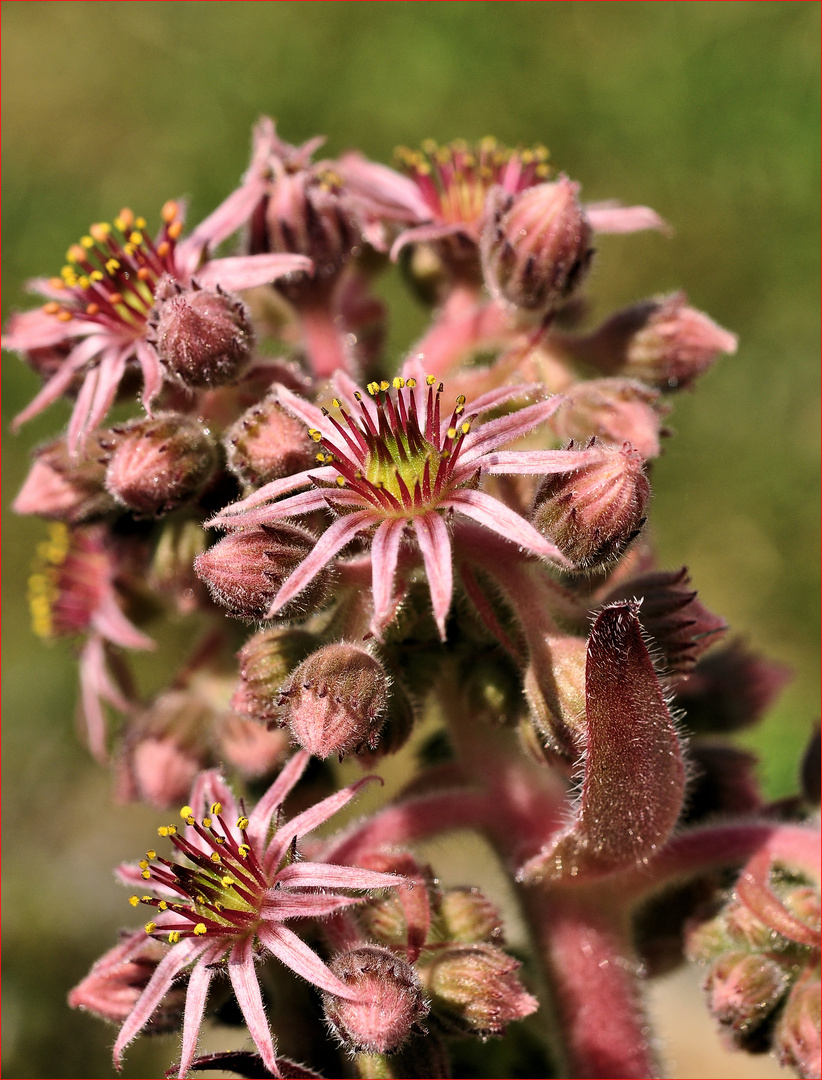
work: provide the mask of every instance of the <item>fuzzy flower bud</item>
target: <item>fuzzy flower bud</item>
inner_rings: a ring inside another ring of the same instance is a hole
[[[216,447],[208,431],[196,419],[169,412],[150,419],[136,420],[112,429],[119,442],[108,464],[105,481],[107,490],[120,502],[139,515],[154,516],[166,513],[197,496],[209,479],[217,463]]]
[[[642,302],[614,314],[588,337],[564,341],[571,356],[589,363],[605,374],[617,374],[638,379],[662,390],[674,390],[689,386],[710,367],[722,353],[733,354],[738,346],[736,336],[720,327],[706,315],[688,306],[686,294],[679,292],[669,296]]]
[[[274,721],[281,715],[278,705],[281,688],[297,664],[307,656],[316,643],[313,635],[300,630],[277,627],[258,632],[248,640],[238,654],[240,679],[230,705],[236,713],[263,723]]]
[[[658,403],[659,392],[636,380],[614,378],[586,380],[564,390],[565,403],[551,419],[551,426],[560,439],[584,440],[593,435],[616,444],[628,441],[646,460],[658,456],[660,452],[661,418],[667,408]]]
[[[774,1047],[778,1061],[782,1066],[795,1070],[801,1078],[819,1077],[822,1066],[822,1033],[820,1029],[820,973],[818,965],[816,970],[808,969],[801,975],[788,998],[784,1011],[778,1021],[774,1037]]]
[[[538,1000],[524,990],[516,973],[521,964],[493,945],[477,944],[448,948],[438,953],[432,961],[418,968],[424,986],[431,997],[431,1006],[440,1021],[454,1032],[484,1036],[505,1034],[508,1023],[528,1016],[538,1008]]]
[[[470,944],[485,942],[503,943],[502,917],[497,907],[476,887],[462,887],[450,889],[443,895],[440,907],[440,917],[443,923],[447,938],[458,942]]]
[[[360,992],[357,1000],[346,1000],[326,992],[323,997],[326,1018],[332,1030],[344,1046],[355,1051],[378,1054],[394,1053],[410,1034],[421,1031],[420,1023],[429,1011],[419,979],[412,966],[385,948],[374,946],[364,946],[339,955],[329,966],[333,974],[348,986]]]
[[[154,330],[156,351],[167,372],[186,386],[197,388],[221,386],[235,382],[250,358],[253,341],[253,330],[248,310],[240,298],[217,287],[216,291],[203,289],[195,284],[186,290],[174,279],[167,275],[159,280],[155,293],[155,306],[148,321]]]
[[[107,460],[114,441],[107,433],[95,432],[88,435],[80,452],[73,455],[69,453],[66,439],[58,439],[36,450],[32,467],[13,504],[13,509],[20,514],[35,514],[46,519],[62,521],[71,525],[86,523],[105,515],[117,508],[117,503],[104,486]]]
[[[594,569],[618,558],[642,528],[651,488],[644,471],[643,457],[626,442],[621,448],[602,446],[599,460],[578,470],[546,476],[536,494],[532,521],[543,535],[552,539],[566,556],[581,569]]]
[[[568,762],[576,760],[584,744],[585,720],[585,681],[587,642],[581,637],[558,635],[547,635],[532,644],[524,679],[524,693],[529,706],[531,720],[539,733],[541,742],[550,754]]]
[[[294,525],[278,524],[251,528],[231,533],[196,558],[195,569],[208,586],[214,600],[228,609],[231,614],[244,619],[263,618],[284,581],[306,556],[317,541],[310,533]],[[282,613],[316,605],[324,593],[328,574],[320,574],[301,594],[298,600]]]
[[[542,314],[552,309],[568,296],[584,275],[593,254],[590,244],[592,232],[577,198],[578,185],[562,175],[558,180],[533,186],[511,197],[498,187],[489,195],[490,213],[481,237],[481,254],[486,283],[495,297],[527,311]]]
[[[225,714],[215,732],[215,738],[221,759],[231,764],[244,778],[257,779],[270,775],[289,752],[289,740],[286,732],[268,730],[253,720],[234,714]]]
[[[274,480],[311,468],[316,461],[316,446],[309,437],[305,424],[288,413],[270,395],[243,414],[226,433],[225,444],[228,466],[243,483],[250,486],[260,486]]]
[[[731,1029],[736,1033],[746,1033],[759,1025],[775,1006],[784,992],[787,982],[787,976],[781,965],[774,960],[757,954],[729,953],[722,956],[712,967],[705,982],[709,1010],[720,1024]]]
[[[333,754],[343,755],[362,746],[373,750],[377,744],[388,699],[388,678],[381,664],[366,651],[353,644],[342,642],[326,646],[313,653],[296,668],[281,692],[282,722],[287,723],[296,742],[312,754],[323,759]]]
[[[165,519],[159,529],[159,534],[148,571],[148,584],[152,590],[173,600],[181,614],[189,614],[206,598],[205,589],[194,570],[194,560],[207,547],[207,535],[198,520],[175,517]]]

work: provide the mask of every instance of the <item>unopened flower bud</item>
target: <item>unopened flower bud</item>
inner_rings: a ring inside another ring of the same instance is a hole
[[[570,355],[592,365],[605,374],[618,374],[638,379],[662,390],[674,390],[689,386],[714,363],[721,353],[733,354],[737,347],[737,337],[716,324],[706,315],[688,306],[686,294],[679,292],[667,297],[642,302],[613,315],[589,336],[578,339],[563,339]]]
[[[584,275],[593,254],[591,243],[592,232],[577,198],[578,185],[562,175],[558,180],[533,186],[511,197],[498,188],[489,195],[490,213],[481,237],[481,254],[486,283],[494,296],[522,309],[541,314],[553,309],[571,292]]]
[[[774,1035],[774,1048],[779,1063],[783,1066],[794,1070],[802,1078],[819,1078],[822,1065],[822,1033],[820,1029],[820,972],[818,962],[815,969],[811,966],[801,974],[789,996],[784,1009],[778,1021]]]
[[[205,597],[205,587],[194,571],[194,560],[207,547],[207,535],[198,520],[186,519],[175,516],[165,520],[161,525],[148,573],[149,587],[154,591],[173,600],[181,614],[190,614]]]
[[[650,493],[650,486],[644,471],[644,459],[627,443],[621,447],[601,446],[599,459],[574,471],[546,476],[536,494],[532,519],[537,529],[555,542],[562,552],[580,569],[594,569],[618,558],[641,530]]]
[[[245,529],[229,534],[195,559],[195,570],[208,586],[214,600],[228,609],[231,614],[241,618],[252,619],[264,617],[283,582],[304,559],[316,542],[316,538],[307,531],[293,525],[279,524]],[[324,593],[328,577],[327,573],[320,573],[301,594],[298,599],[283,609],[282,616],[317,604]]]
[[[297,667],[281,691],[282,722],[287,723],[296,742],[315,756],[323,759],[333,754],[341,756],[362,746],[373,750],[377,744],[388,700],[388,678],[381,664],[365,650],[355,645],[343,642],[325,646],[312,654]]]
[[[119,442],[109,462],[106,474],[106,488],[117,500],[139,515],[152,516],[166,513],[197,496],[208,481],[217,463],[216,448],[208,430],[195,419],[178,414],[170,413],[137,420],[112,429]]]
[[[121,1024],[130,1014],[167,951],[166,946],[161,942],[146,936],[142,930],[119,943],[96,962],[89,973],[68,995],[69,1007],[90,1011],[102,1019]],[[155,1033],[167,1033],[178,1029],[181,1023],[187,990],[187,979],[183,979],[172,986],[154,1010],[148,1022],[147,1031]]]
[[[627,441],[647,460],[658,456],[660,452],[661,418],[667,408],[659,404],[659,392],[638,381],[614,378],[583,381],[563,391],[565,402],[551,419],[551,426],[560,439],[584,440],[593,435],[611,443],[620,444]]]
[[[585,638],[556,634],[532,643],[524,679],[524,693],[529,706],[531,719],[550,753],[567,762],[577,761],[584,744],[585,726],[585,679],[587,644]]]
[[[156,352],[168,373],[188,387],[200,388],[226,385],[236,381],[252,355],[253,332],[249,313],[240,298],[217,287],[216,291],[199,288],[196,284],[184,290],[175,279],[165,276],[159,281],[155,291],[155,306],[149,321],[154,328]]]
[[[476,887],[451,888],[443,895],[440,907],[440,915],[446,937],[451,940],[469,944],[484,942],[502,943],[503,937],[502,919],[499,909]]]
[[[255,634],[248,640],[238,654],[240,674],[240,680],[231,702],[232,709],[241,715],[262,723],[276,720],[280,714],[278,703],[281,689],[291,673],[300,661],[304,659],[316,644],[314,636],[302,630],[279,627],[274,627]]]
[[[105,432],[93,432],[88,435],[80,451],[73,455],[69,453],[66,439],[58,439],[35,451],[35,458],[30,471],[12,506],[18,514],[35,514],[46,519],[62,521],[72,525],[85,523],[106,515],[117,508],[117,503],[104,486],[107,460],[115,441]]]
[[[250,486],[257,486],[310,468],[316,464],[316,445],[309,436],[305,424],[284,410],[273,397],[269,396],[242,415],[225,434],[225,443],[228,466],[243,483]]]
[[[734,1033],[745,1033],[761,1024],[781,998],[788,984],[788,977],[783,967],[774,960],[762,955],[746,953],[729,953],[721,957],[712,967],[705,982],[705,989],[708,994],[708,1007],[715,1019]]]
[[[703,652],[721,639],[728,627],[721,617],[712,614],[698,600],[696,591],[689,588],[690,583],[687,568],[683,567],[678,571],[661,571],[631,579],[606,596],[605,603],[632,598],[642,599],[638,615],[643,628],[650,635],[661,652],[664,664],[672,673],[683,673],[692,669]]]
[[[505,1034],[508,1023],[528,1016],[538,1008],[538,1000],[524,990],[516,973],[521,964],[493,945],[477,944],[447,948],[437,954],[434,959],[418,968],[424,987],[431,997],[431,1008],[443,1025],[455,1032],[484,1036]]]
[[[336,977],[359,993],[358,1000],[347,1000],[326,992],[322,996],[327,1021],[343,1045],[354,1051],[379,1054],[394,1053],[411,1033],[422,1030],[420,1025],[428,1010],[419,979],[412,966],[385,948],[374,946],[364,946],[339,955],[330,963],[330,969]]]
[[[289,752],[289,740],[286,732],[268,730],[253,720],[231,713],[221,719],[215,733],[220,758],[230,763],[243,776],[250,779],[256,779],[270,775]]]

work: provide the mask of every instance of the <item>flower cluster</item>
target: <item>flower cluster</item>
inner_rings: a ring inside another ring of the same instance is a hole
[[[649,207],[582,202],[579,184],[554,168],[544,146],[507,148],[490,139],[398,150],[395,170],[354,153],[317,159],[321,138],[290,146],[266,118],[254,128],[251,161],[238,189],[186,237],[180,202],[165,203],[157,236],[127,208],[71,245],[59,275],[33,282],[44,306],[13,315],[3,338],[44,380],[20,425],[63,396],[75,400],[67,431],[39,448],[13,509],[48,522],[28,587],[35,632],[79,642],[81,699],[90,751],[114,770],[116,798],[181,809],[182,823],[161,825],[159,846],[118,873],[148,917],[100,959],[68,1000],[120,1025],[114,1064],[141,1031],[181,1031],[179,1077],[207,1067],[253,1076],[468,1076],[472,1039],[497,1039],[489,1075],[660,1076],[642,1005],[641,979],[689,959],[706,965],[709,1009],[741,1047],[769,1049],[803,1076],[819,1076],[819,866],[812,856],[820,785],[809,753],[798,798],[769,807],[758,791],[752,758],[724,736],[759,719],[783,684],[786,673],[745,649],[697,596],[685,567],[659,567],[645,529],[651,497],[649,462],[661,453],[667,412],[737,340],[677,293],[639,301],[590,328],[579,323],[597,234],[669,228]],[[502,910],[471,881],[446,889],[413,845],[457,828],[477,831],[496,851],[526,918],[533,948],[524,961],[506,950]],[[334,835],[319,829],[367,783],[342,783],[336,762],[348,757],[370,770],[413,738],[414,775],[404,789]],[[399,363],[384,355],[387,310],[372,282],[395,262],[431,312],[430,326]],[[161,619],[182,625],[190,644],[165,687],[146,689],[130,656],[167,639]],[[222,1014],[228,988],[250,1033],[249,1050],[196,1057],[202,1024]]]

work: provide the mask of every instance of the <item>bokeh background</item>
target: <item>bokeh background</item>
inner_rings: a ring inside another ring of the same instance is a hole
[[[797,760],[817,714],[817,479],[819,227],[819,4],[799,2],[727,3],[3,3],[3,316],[28,302],[20,289],[29,276],[57,272],[69,243],[126,204],[153,222],[167,197],[188,196],[190,223],[203,217],[234,187],[246,164],[251,124],[262,113],[272,114],[289,142],[325,132],[330,155],[352,146],[387,162],[396,144],[493,134],[507,144],[546,142],[556,165],[583,183],[583,197],[650,204],[674,225],[675,236],[602,237],[590,290],[595,316],[655,293],[685,288],[694,304],[740,335],[740,349],[676,402],[672,438],[654,472],[653,530],[666,566],[687,564],[705,602],[753,646],[793,667],[795,678],[763,725],[740,740],[762,754],[762,779],[773,798],[793,792]],[[112,1029],[66,1008],[65,994],[130,917],[111,867],[142,850],[159,819],[144,808],[110,806],[110,779],[84,754],[74,727],[76,681],[70,647],[44,647],[30,632],[24,597],[30,554],[43,533],[40,522],[4,517],[4,1076],[111,1076]],[[672,1076],[781,1076],[770,1060],[723,1055],[698,1002],[695,974],[684,974],[653,991]],[[29,449],[64,425],[68,411],[57,406],[12,438],[9,421],[35,392],[38,380],[13,356],[3,356],[4,506],[25,476]],[[129,1055],[125,1076],[161,1076],[176,1051],[173,1040],[139,1041]],[[384,287],[396,311],[391,341],[398,358],[422,324],[423,313],[389,279]],[[449,878],[447,847],[438,866]]]

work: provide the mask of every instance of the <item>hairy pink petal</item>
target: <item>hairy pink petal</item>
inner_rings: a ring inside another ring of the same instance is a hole
[[[213,973],[213,969],[202,958],[194,967],[187,986],[183,1024],[182,1050],[178,1073],[178,1077],[182,1078],[187,1076],[196,1051],[198,1038],[201,1026],[208,993]]]
[[[545,475],[568,472],[569,473],[589,464],[602,460],[602,452],[597,448],[577,452],[564,450],[522,451],[503,451],[486,454],[479,464],[483,472],[494,474],[528,474]]]
[[[247,938],[235,944],[230,955],[228,965],[229,975],[235,995],[252,1038],[259,1050],[266,1068],[275,1076],[280,1076],[273,1041],[266,1016],[254,965],[253,943],[251,938]]]
[[[327,425],[327,419],[319,408],[281,385],[276,388],[276,397],[278,402],[291,413],[310,427],[325,431],[326,426],[328,426],[328,434],[331,435],[331,427]]]
[[[142,403],[148,415],[151,416],[151,403],[159,391],[163,381],[162,369],[155,349],[144,341],[138,340],[136,344],[136,350],[137,358],[141,368],[143,380]]]
[[[523,879],[545,876],[580,881],[635,867],[649,860],[671,834],[681,811],[685,787],[685,771],[678,738],[642,635],[635,603],[616,603],[604,609],[597,618],[589,638],[586,667],[586,703],[587,737],[583,789],[574,820],[544,852],[524,866],[519,876]]]
[[[266,187],[262,179],[255,178],[246,182],[239,188],[233,192],[178,245],[175,252],[176,261],[190,273],[195,273],[199,259],[206,248],[214,248],[243,226],[264,195]]]
[[[553,397],[518,410],[506,416],[485,422],[466,437],[460,460],[461,465],[475,462],[486,453],[527,434],[554,414],[565,399],[555,394]]]
[[[432,603],[433,612],[441,638],[445,640],[445,620],[451,604],[453,588],[453,574],[451,545],[447,528],[440,515],[435,511],[413,518],[413,524],[423,557]]]
[[[240,514],[230,516],[225,512],[210,521],[209,526],[235,527],[239,525],[246,527],[263,525],[274,521],[309,512],[327,507],[326,492],[321,489],[314,489],[309,491],[299,493],[276,502],[270,503],[246,510]]]
[[[362,897],[337,896],[333,895],[316,895],[297,893],[291,894],[284,890],[274,890],[269,898],[263,901],[261,908],[261,916],[269,921],[281,922],[290,918],[322,918],[356,904],[362,902]]]
[[[282,478],[270,482],[240,501],[228,506],[204,525],[208,528],[229,527],[245,523],[244,514],[254,508],[311,483],[313,478],[333,482],[339,471],[331,465],[307,470]]]
[[[365,890],[396,887],[404,884],[404,879],[394,874],[384,873],[363,869],[358,867],[323,863],[302,862],[290,864],[277,874],[277,882],[282,885],[294,888],[318,887],[323,888],[339,888]]]
[[[459,490],[448,496],[443,505],[449,506],[467,516],[506,539],[537,554],[550,559],[563,566],[571,565],[554,543],[544,537],[527,521],[499,500],[481,491],[469,490]]]
[[[269,283],[295,272],[312,272],[313,262],[307,256],[288,254],[266,254],[261,255],[230,257],[211,261],[195,274],[196,281],[205,288],[214,288],[218,285],[231,290],[239,290]]]
[[[14,418],[13,425],[15,430],[42,411],[60,397],[71,384],[77,372],[104,349],[106,340],[102,335],[96,334],[86,338],[72,350],[63,362],[60,368],[42,388],[25,409]]]
[[[393,587],[398,557],[399,548],[406,522],[402,519],[395,519],[384,521],[378,528],[372,541],[371,551],[372,565],[372,586],[374,611],[371,628],[377,637],[393,611]]]
[[[375,513],[370,510],[364,510],[339,519],[331,525],[321,537],[312,551],[290,576],[285,581],[276,596],[266,616],[271,618],[309,583],[338,552],[350,542],[356,534],[375,523]]]
[[[284,926],[276,926],[262,925],[259,930],[259,939],[282,963],[314,985],[349,1000],[357,1000],[358,994],[335,977],[322,960],[295,934]]]
[[[602,202],[590,203],[583,206],[584,214],[595,231],[605,233],[627,233],[650,229],[654,229],[670,235],[672,231],[670,226],[652,209],[642,206],[624,207],[614,200],[607,200]]]
[[[155,642],[136,628],[125,616],[117,603],[112,592],[103,597],[92,616],[91,622],[93,627],[104,637],[116,644],[126,648],[150,650],[155,649]]]
[[[257,804],[249,816],[248,834],[250,839],[261,843],[264,839],[272,817],[301,778],[307,766],[311,756],[306,750],[300,750],[291,756],[277,777]]]
[[[469,228],[465,223],[449,224],[430,224],[404,230],[394,242],[390,250],[390,259],[396,262],[402,249],[409,244],[434,242],[460,233],[476,240]]]

